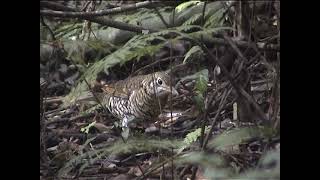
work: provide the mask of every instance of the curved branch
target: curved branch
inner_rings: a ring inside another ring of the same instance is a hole
[[[121,22],[112,20],[108,18],[96,17],[89,17],[85,16],[83,17],[78,17],[81,19],[87,20],[103,25],[116,28],[118,29],[136,32],[138,33],[142,33],[143,30],[147,30],[151,32],[156,32],[156,30],[146,28],[139,26],[134,25]],[[68,18],[68,16],[64,16],[63,14],[68,12],[55,11],[47,10],[40,10],[40,14],[44,16],[67,18]],[[54,9],[59,9],[69,11],[76,11],[76,9],[75,9],[61,5],[57,3],[49,2],[42,2],[42,4],[41,5],[45,7],[51,7]]]
[[[98,17],[94,17],[96,18],[82,18],[99,24],[105,25],[111,27],[112,27],[123,30],[131,31],[139,33],[142,33],[143,30],[148,30],[150,32],[157,32],[157,30],[145,28],[144,27],[130,24],[117,21],[112,20],[108,18],[109,19]]]
[[[42,15],[58,17],[67,18],[90,18],[98,16],[102,16],[119,13],[124,12],[125,12],[148,6],[154,4],[154,2],[150,1],[143,1],[145,2],[140,2],[133,4],[126,5],[122,7],[118,7],[110,9],[94,11],[90,12],[75,12],[73,9],[73,12],[51,11],[53,10],[41,10],[40,12]],[[61,8],[62,5],[58,6],[60,5],[57,6],[57,3],[50,3],[44,2],[41,4],[45,7],[50,7],[50,5],[56,9],[60,9],[61,11],[62,6]],[[70,10],[73,8],[66,7]]]

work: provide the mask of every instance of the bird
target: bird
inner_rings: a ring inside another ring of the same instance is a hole
[[[174,96],[178,95],[177,90],[171,86],[170,78],[169,74],[165,71],[160,71],[145,75],[139,75],[122,80],[120,80],[112,84],[106,84],[101,88],[103,92],[103,99],[102,101],[112,115],[121,120],[121,125],[123,129],[128,129],[128,125],[133,121],[142,119],[147,120],[153,120],[159,116],[167,101],[170,94]]]

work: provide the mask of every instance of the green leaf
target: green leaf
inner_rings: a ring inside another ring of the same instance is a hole
[[[195,14],[182,24],[185,25],[201,24],[198,22],[200,22],[202,15],[202,13],[198,13],[196,14]]]
[[[193,97],[193,99],[195,102],[197,108],[202,112],[204,112],[205,108],[204,100],[205,100],[202,94],[203,93],[201,93],[198,91],[196,91],[196,96]]]
[[[219,178],[225,179],[232,176],[233,174],[231,168],[226,168],[226,162],[224,158],[221,155],[217,154],[212,154],[201,152],[192,152],[184,155],[180,157],[176,160],[176,163],[184,165],[187,164],[193,164],[200,165],[204,170],[204,177],[207,179],[221,179]]]
[[[223,26],[224,22],[225,22],[225,18],[223,18],[224,12],[227,10],[222,8],[216,11],[213,12],[215,13],[208,12],[207,16],[205,17],[206,21],[205,22],[204,27],[208,28],[212,27],[216,27]],[[225,15],[227,15],[226,13]]]
[[[182,151],[193,143],[197,141],[197,140],[201,135],[201,128],[199,128],[187,134],[186,137],[185,137],[183,142],[184,142],[183,146],[178,150],[178,153],[181,153]],[[207,125],[205,128],[205,132],[206,134],[209,130],[209,128]]]
[[[225,159],[220,155],[216,154],[212,154],[201,152],[196,152],[194,151],[183,155],[179,157],[176,161],[177,164],[195,164],[199,165],[203,167],[212,169],[223,166],[226,164]]]
[[[198,108],[201,112],[204,112],[205,108],[205,105],[204,100],[205,102],[204,93],[205,93],[207,89],[208,77],[208,71],[209,70],[205,69],[201,71],[200,72],[198,75],[198,79],[196,81],[195,87],[196,97],[195,95],[194,99]]]
[[[215,138],[208,143],[209,146],[215,148],[219,150],[223,150],[225,147],[232,146],[247,142],[247,141],[252,139],[255,138],[270,138],[272,135],[272,130],[271,128],[263,127],[258,127],[254,126],[256,127],[245,127],[237,129],[233,129],[227,132],[225,132]]]
[[[203,69],[205,70],[200,71],[198,75],[198,78],[195,85],[196,91],[200,91],[198,92],[202,94],[207,90],[208,78],[208,69]]]
[[[72,169],[77,168],[81,165],[80,168],[82,170],[99,159],[108,155],[115,155],[140,152],[146,151],[150,152],[151,151],[156,151],[160,149],[169,151],[173,148],[174,149],[178,148],[182,146],[183,142],[178,140],[172,140],[164,139],[160,140],[156,138],[142,136],[140,137],[130,137],[127,142],[123,142],[120,138],[118,141],[114,142],[110,145],[100,149],[95,150],[91,150],[82,154],[75,156],[69,161],[65,163],[64,167],[60,169],[58,173],[60,177],[66,174],[72,170]]]
[[[276,149],[278,150],[271,150],[267,152],[263,155],[259,161],[259,163],[258,164],[263,167],[266,167],[270,165],[271,164],[275,164],[275,168],[279,166],[280,168],[280,149]]]
[[[199,59],[204,53],[200,47],[198,46],[193,46],[185,55],[185,57],[183,61],[183,64],[187,63],[187,61],[191,59],[193,56],[196,60],[196,58]]]
[[[259,161],[259,168],[250,169],[242,173],[236,177],[233,178],[238,179],[267,179],[269,180],[280,179],[280,150],[270,150],[272,151],[268,151],[265,155],[263,155]]]
[[[207,88],[208,78],[208,69],[204,69],[194,74],[186,76],[186,77],[181,78],[181,79],[178,83],[182,81],[189,80],[196,80],[195,89],[195,91],[194,89],[196,95],[193,98],[197,106],[197,107],[200,111],[204,111],[205,106],[204,105],[204,97],[203,95]]]
[[[95,125],[96,121],[95,121],[91,123],[87,126],[80,129],[80,131],[85,133],[88,134],[89,133],[89,129],[93,126]]]
[[[175,10],[176,12],[177,13],[178,13],[187,8],[193,5],[195,5],[201,2],[202,1],[189,1],[187,2],[181,3],[181,4],[177,6]]]

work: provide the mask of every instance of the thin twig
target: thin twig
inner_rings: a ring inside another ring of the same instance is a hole
[[[243,96],[249,103],[253,105],[261,119],[262,120],[267,124],[269,122],[268,119],[259,106],[255,101],[242,87],[237,84],[227,69],[224,64],[215,58],[206,46],[202,43],[201,43],[197,40],[181,33],[180,32],[180,36],[182,34],[185,40],[189,41],[196,44],[201,47],[204,52],[208,55],[210,59],[214,61],[221,69],[222,73],[224,73],[226,77],[233,87],[237,93],[239,95]]]
[[[231,91],[231,89],[227,90],[226,90],[222,97],[222,98],[220,102],[219,108],[212,122],[211,123],[211,127],[204,141],[202,148],[203,150],[205,149],[210,137],[217,122],[217,119],[220,114],[220,113],[224,107],[225,106],[227,97],[230,95]]]
[[[156,13],[159,17],[160,19],[166,27],[167,28],[171,27],[170,26],[165,20],[164,18],[158,10],[157,7],[154,6],[154,9]]]

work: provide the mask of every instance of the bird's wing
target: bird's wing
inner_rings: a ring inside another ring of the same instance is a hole
[[[130,93],[125,90],[121,89],[118,88],[112,85],[105,85],[102,89],[106,94],[111,96],[123,98],[128,98],[130,94]]]
[[[142,86],[142,82],[144,78],[143,76],[137,76],[129,79],[121,80],[113,84],[109,84],[104,86],[102,89],[104,92],[110,95],[117,97],[125,98],[129,98],[133,91],[140,89]]]

